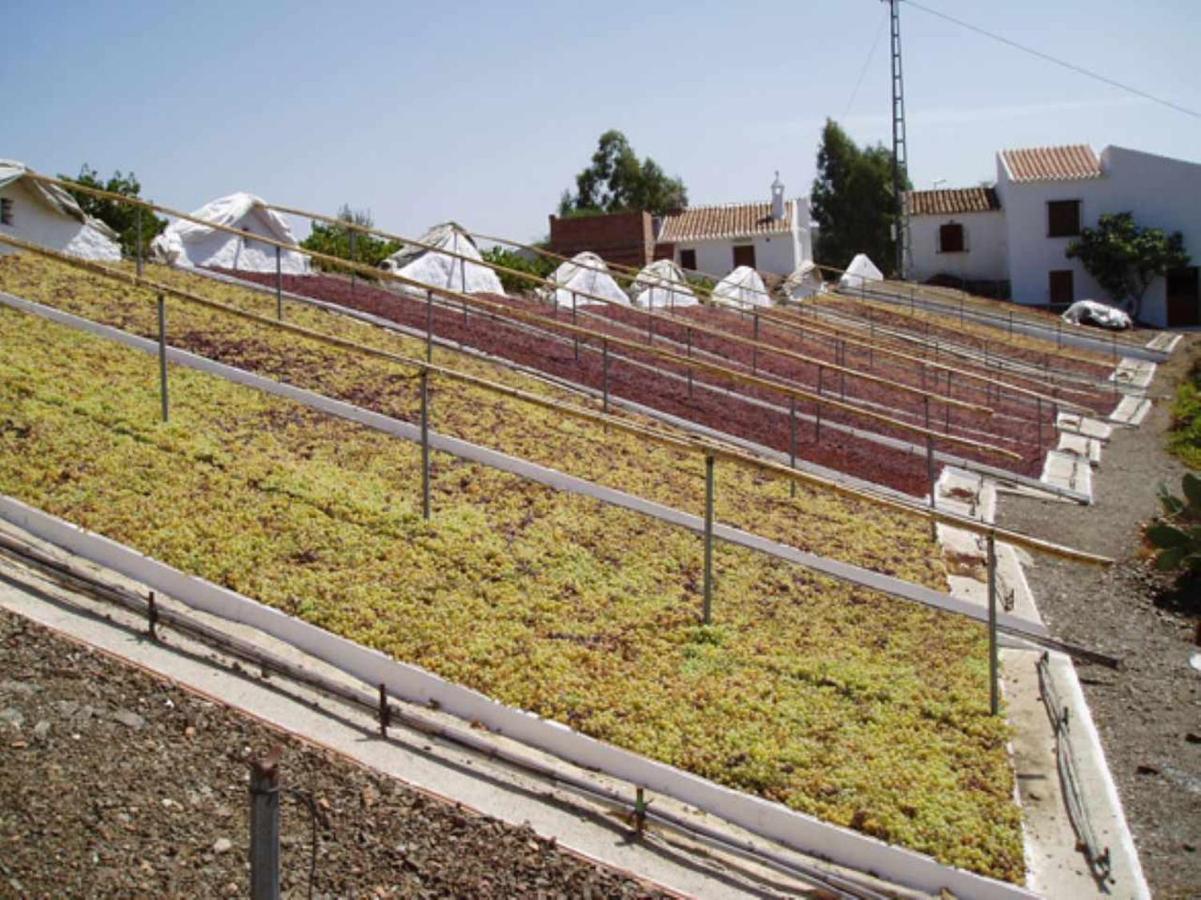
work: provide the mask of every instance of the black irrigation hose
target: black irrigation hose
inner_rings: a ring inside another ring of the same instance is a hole
[[[312,900],[316,874],[319,836],[318,831],[318,817],[315,803],[310,792],[294,788],[285,788],[285,794],[298,798],[306,807],[310,815],[311,827],[311,853],[308,882],[308,899]]]

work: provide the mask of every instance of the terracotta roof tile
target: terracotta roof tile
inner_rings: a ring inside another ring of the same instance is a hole
[[[711,239],[737,238],[790,232],[795,203],[791,202],[785,203],[785,217],[782,221],[771,219],[771,202],[692,207],[664,217],[657,241],[667,243]]]
[[[994,188],[988,187],[976,187],[972,188],[912,191],[907,194],[909,215],[950,215],[968,213],[996,211],[1001,210],[1001,204]]]
[[[1019,149],[1002,151],[1001,156],[1013,180],[1018,182],[1074,180],[1096,178],[1103,174],[1099,158],[1089,145],[1071,145],[1069,146]]]

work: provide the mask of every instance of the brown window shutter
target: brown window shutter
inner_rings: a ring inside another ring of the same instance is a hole
[[[941,226],[939,232],[939,250],[943,253],[958,253],[965,251],[964,232],[963,224],[955,223],[949,223]]]

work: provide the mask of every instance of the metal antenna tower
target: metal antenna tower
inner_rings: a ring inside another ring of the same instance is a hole
[[[909,250],[909,233],[908,218],[905,213],[903,199],[903,187],[907,173],[907,149],[899,10],[902,0],[881,0],[889,3],[891,22],[891,73],[892,119],[893,189],[896,218],[894,233],[896,248],[896,264],[898,275],[903,278],[906,270],[906,261]]]

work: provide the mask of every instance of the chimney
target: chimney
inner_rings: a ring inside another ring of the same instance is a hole
[[[772,197],[771,198],[771,215],[773,220],[781,221],[785,219],[784,184],[780,181],[778,169],[775,174],[775,179],[771,186]]]

